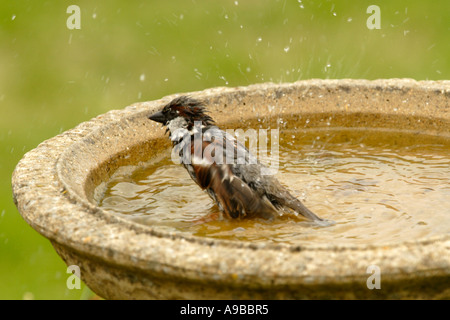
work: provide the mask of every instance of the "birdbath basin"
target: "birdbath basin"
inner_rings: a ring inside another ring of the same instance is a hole
[[[177,94],[154,101],[134,104],[122,110],[110,111],[44,142],[26,154],[16,167],[12,179],[13,195],[18,210],[27,223],[49,240],[67,265],[78,265],[82,279],[96,294],[108,299],[304,299],[326,298],[335,299],[370,298],[450,298],[450,233],[446,232],[389,243],[315,242],[304,241],[298,244],[228,240],[190,235],[132,221],[98,206],[95,191],[121,167],[137,164],[159,156],[171,146],[160,125],[148,120],[148,116],[173,99]],[[343,127],[396,129],[421,134],[450,138],[450,81],[416,81],[408,79],[386,80],[310,80],[287,84],[261,84],[232,88],[215,88],[187,94],[195,98],[204,100],[209,111],[220,127],[238,123],[244,128],[254,118],[263,119],[268,127],[277,127],[279,117],[290,118],[288,125],[294,130],[299,123],[303,128],[306,117],[310,128]],[[433,215],[435,209],[431,206],[426,214]],[[331,125],[325,120],[334,117]]]

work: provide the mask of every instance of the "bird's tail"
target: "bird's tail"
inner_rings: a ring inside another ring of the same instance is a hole
[[[310,220],[317,221],[323,221],[323,219],[318,216],[306,207],[301,201],[296,198],[292,196],[289,196],[285,201],[284,206],[286,206]]]
[[[269,198],[274,205],[279,208],[284,207],[289,208],[293,210],[297,213],[300,214],[306,218],[313,221],[325,221],[310,210],[299,200],[292,195],[285,187],[278,183],[274,182],[277,186],[276,191],[271,194]]]

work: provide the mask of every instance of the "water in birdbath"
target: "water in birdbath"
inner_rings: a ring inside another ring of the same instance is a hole
[[[287,243],[291,244],[318,243],[391,244],[450,232],[450,138],[387,129],[337,128],[280,129],[279,162],[277,178],[283,184],[310,209],[322,218],[336,221],[334,225],[324,227],[312,224],[301,218],[285,212],[271,222],[258,219],[249,220],[205,219],[217,215],[219,209],[204,191],[199,188],[181,165],[172,163],[169,150],[158,159],[148,163],[119,168],[110,179],[99,188],[97,200],[100,207],[130,220],[164,230],[211,238],[257,242]]]

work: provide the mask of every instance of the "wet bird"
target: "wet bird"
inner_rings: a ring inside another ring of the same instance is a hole
[[[225,216],[236,219],[257,217],[270,220],[280,215],[279,210],[292,210],[310,220],[318,222],[324,221],[304,206],[302,202],[296,198],[271,174],[261,174],[267,167],[260,163],[252,153],[232,136],[216,127],[213,119],[206,113],[205,104],[201,101],[185,96],[180,96],[164,106],[162,110],[149,116],[151,120],[161,123],[165,126],[173,145],[173,151],[187,170],[192,179],[215,201]]]

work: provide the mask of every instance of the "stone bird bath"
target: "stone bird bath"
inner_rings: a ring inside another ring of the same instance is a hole
[[[147,116],[172,99],[174,95],[156,101],[137,103],[122,110],[110,111],[44,142],[24,156],[15,169],[12,179],[14,200],[21,215],[33,228],[49,240],[67,265],[79,265],[82,280],[97,294],[108,299],[303,299],[328,298],[332,299],[373,298],[450,298],[450,233],[388,245],[355,245],[336,243],[322,244],[306,243],[299,245],[242,242],[183,235],[132,222],[99,208],[94,200],[94,189],[121,166],[148,160],[169,147],[169,142],[160,126],[148,120]],[[188,94],[207,102],[208,108],[220,126],[240,121],[244,127],[247,118],[264,117],[274,122],[279,115],[311,115],[311,126],[323,126],[322,117],[333,115],[343,127],[377,127],[413,130],[435,135],[450,136],[450,81],[417,81],[406,79],[387,80],[310,80],[287,84],[262,84],[233,88],[214,88]],[[369,275],[366,268],[371,265],[379,266],[381,273],[381,289],[369,290],[366,283]],[[271,111],[268,105],[277,106]]]

